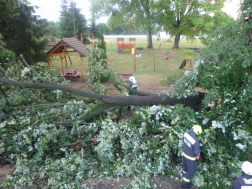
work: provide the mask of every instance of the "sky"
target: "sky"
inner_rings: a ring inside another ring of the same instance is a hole
[[[41,16],[41,18],[44,18],[48,20],[49,21],[55,21],[53,22],[59,21],[61,6],[61,0],[28,0],[32,5],[36,5],[41,8],[36,9],[36,14]],[[81,13],[84,15],[87,20],[91,19],[90,12],[89,10],[90,4],[88,0],[75,0],[76,6],[78,8],[82,9]],[[105,23],[107,22],[107,18],[106,17],[98,19],[100,20],[97,21],[101,23]]]
[[[49,21],[59,21],[61,5],[61,0],[28,0],[32,5],[36,5],[40,7],[40,8],[36,10],[36,14],[41,16],[41,18],[44,18],[48,20]],[[229,0],[229,2],[225,3],[223,10],[225,12],[229,15],[236,19],[237,17],[237,13],[239,6],[239,4],[240,0]],[[89,8],[90,4],[88,0],[75,0],[75,2],[77,7],[82,9],[82,14],[84,14],[86,19],[88,20],[91,19]],[[104,18],[100,18],[97,22],[104,23],[108,22],[106,17],[102,17]]]

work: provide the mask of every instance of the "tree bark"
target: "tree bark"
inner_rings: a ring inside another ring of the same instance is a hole
[[[176,35],[175,38],[175,45],[176,49],[179,49],[180,35],[182,34],[180,33]]]
[[[143,8],[145,15],[146,15],[145,20],[145,21],[148,26],[147,29],[148,27],[147,32],[147,48],[153,48],[152,39],[152,32],[151,34],[152,29],[151,22],[148,20],[151,20],[150,16],[151,18],[150,4],[150,0],[140,0],[140,2]]]
[[[153,48],[152,37],[152,35],[151,31],[148,31],[147,34],[147,48]]]

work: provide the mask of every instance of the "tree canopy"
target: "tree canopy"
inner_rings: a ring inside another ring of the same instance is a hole
[[[45,37],[46,31],[47,21],[44,19],[40,19],[38,15],[34,15],[36,7],[27,5],[26,1],[16,1],[3,1],[0,6],[0,33],[2,34],[4,42],[6,43],[6,47],[11,50],[16,54],[23,54],[29,64],[33,64],[39,61],[46,61],[47,57],[44,52],[45,46],[47,42],[47,38]]]
[[[54,36],[60,39],[61,37],[60,33],[60,29],[59,22],[55,22],[52,21],[48,22],[47,31],[47,35],[50,36]]]
[[[81,34],[86,33],[87,33],[87,22],[84,15],[82,14],[81,13],[81,9],[77,8],[76,3],[75,4],[72,0],[70,3],[70,5],[67,0],[62,0],[62,2],[60,14],[60,23],[59,21],[61,36],[64,37],[75,37],[80,40],[81,36]],[[85,37],[84,39],[84,43],[88,42],[88,41]]]
[[[98,17],[102,15],[105,15],[110,16],[109,22],[111,27],[113,24],[113,27],[121,25],[121,23],[125,21],[126,20],[131,22],[133,26],[136,25],[136,26],[144,28],[147,34],[147,48],[153,48],[152,40],[152,36],[154,29],[157,25],[156,24],[156,20],[154,19],[155,15],[151,10],[150,5],[151,1],[149,0],[122,0],[124,1],[116,0],[97,0],[95,1],[90,1],[92,14],[96,15]]]
[[[240,164],[246,160],[252,161],[252,122],[251,118],[252,78],[251,70],[252,66],[250,39],[244,34],[252,27],[248,22],[238,21],[215,31],[211,37],[215,39],[201,54],[202,58],[196,63],[194,70],[187,72],[181,80],[174,82],[172,90],[156,95],[135,91],[139,96],[126,97],[124,88],[129,89],[117,75],[113,69],[107,66],[107,60],[103,58],[105,51],[97,46],[102,46],[103,41],[99,40],[91,50],[88,66],[92,67],[87,83],[91,89],[91,93],[66,87],[68,81],[62,81],[60,75],[56,75],[49,69],[47,64],[39,63],[31,67],[24,64],[20,65],[22,77],[16,75],[17,65],[10,62],[6,70],[1,68],[0,75],[1,88],[0,109],[1,122],[0,127],[0,156],[7,156],[9,161],[15,163],[16,169],[14,173],[3,186],[8,187],[27,187],[31,185],[64,188],[74,188],[83,187],[83,180],[92,177],[115,177],[136,175],[134,179],[130,184],[129,188],[157,188],[151,181],[150,176],[165,175],[179,179],[182,175],[182,141],[183,133],[195,124],[203,125],[203,134],[199,137],[202,151],[201,160],[196,164],[199,168],[192,181],[197,186],[203,188],[231,188],[234,181],[241,173]],[[114,83],[122,93],[118,96],[109,96],[109,90],[100,83],[105,79]],[[127,105],[134,105],[132,118],[121,120],[117,123],[113,121],[119,114],[125,114]],[[200,87],[208,92],[205,94],[197,93],[194,87]],[[211,102],[212,108],[208,113],[205,109]],[[192,108],[197,103],[199,108]]]
[[[95,23],[95,19],[93,16],[91,20],[90,19],[91,23],[89,26],[89,29],[90,33],[93,33],[95,38],[98,38],[99,36],[99,25]]]
[[[225,13],[220,10],[224,5],[225,0],[217,1],[204,1],[194,0],[190,1],[184,0],[158,0],[160,1],[153,2],[151,7],[158,12],[163,14],[159,14],[158,21],[159,25],[163,26],[164,30],[168,31],[171,35],[175,36],[175,40],[176,48],[179,48],[180,35],[184,35],[189,39],[195,39],[195,37],[202,37],[204,40],[204,36],[212,33],[216,28],[221,27],[234,20]]]

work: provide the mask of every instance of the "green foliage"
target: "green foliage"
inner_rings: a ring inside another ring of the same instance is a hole
[[[160,81],[162,84],[173,85],[175,84],[182,79],[183,79],[184,72],[177,72],[179,73],[168,76],[166,79],[163,79]]]
[[[62,0],[62,2],[60,14],[60,21],[59,23],[61,36],[62,38],[75,37],[80,40],[81,36],[81,34],[87,33],[87,28],[86,24],[87,22],[84,15],[82,14],[81,13],[81,9],[80,9],[76,7],[76,3],[73,3],[72,0],[69,6],[68,1],[64,0]],[[89,40],[83,35],[84,39],[83,40],[84,44],[89,44]]]
[[[43,19],[39,19],[36,15],[34,15],[35,11],[35,7],[29,6],[22,2],[18,2],[17,4],[7,5],[5,6],[10,6],[9,9],[3,9],[0,15],[0,20],[2,27],[0,27],[0,32],[2,35],[6,44],[6,48],[12,51],[17,55],[22,54],[29,64],[33,64],[40,61],[47,61],[47,57],[44,52],[45,46],[47,42],[47,38],[45,37],[46,31],[47,21]]]
[[[61,38],[60,33],[60,28],[59,23],[51,21],[49,23],[48,21],[47,31],[47,35],[50,36],[55,36],[60,39]]]
[[[1,63],[0,67],[4,67],[3,66],[4,63],[10,61],[8,60],[13,60],[15,58],[15,54],[11,51],[10,51],[5,48],[6,44],[2,41],[2,36],[0,33],[0,63],[1,61],[0,65]]]
[[[166,31],[168,31],[171,35],[175,36],[175,40],[176,48],[179,48],[180,35],[186,35],[187,39],[194,40],[196,36],[201,36],[201,38],[205,38],[204,36],[212,33],[215,29],[225,25],[233,20],[226,14],[221,11],[221,9],[224,5],[225,0],[212,2],[208,1],[201,1],[195,0],[197,1],[177,0],[161,0],[159,1],[152,1],[151,7],[155,11],[162,14],[157,14],[158,16],[157,20],[159,25],[163,26]],[[213,14],[213,16],[210,15]]]
[[[156,21],[155,19],[156,15],[151,9],[150,5],[151,1],[147,0],[148,1],[140,0],[126,0],[122,2],[119,0],[98,0],[96,1],[90,1],[91,5],[91,10],[92,14],[97,16],[98,17],[102,15],[110,16],[109,22],[108,24],[110,28],[114,27],[119,26],[121,27],[122,31],[129,31],[131,27],[132,28],[141,28],[141,30],[146,32],[149,36],[148,40],[148,44],[147,48],[153,48],[152,39],[152,33],[154,32],[154,28],[156,28]]]
[[[94,34],[94,38],[97,38],[99,35],[99,24],[98,26],[95,22],[95,20],[93,17],[91,20],[91,23],[89,27],[90,33],[93,33]]]
[[[239,167],[242,161],[250,159],[248,153],[251,148],[251,132],[250,128],[251,120],[251,105],[250,101],[251,97],[251,63],[250,58],[251,47],[249,47],[249,38],[243,33],[252,27],[246,22],[241,30],[241,22],[236,22],[215,31],[211,37],[216,39],[200,55],[204,58],[195,65],[196,69],[187,74],[181,81],[177,83],[172,90],[177,94],[183,96],[192,92],[197,85],[205,90],[209,91],[203,102],[205,108],[209,104],[213,104],[213,109],[207,113],[203,111],[198,114],[205,131],[205,136],[201,139],[203,144],[203,150],[212,158],[214,162],[217,162],[223,172],[236,178],[239,174]],[[211,163],[208,157],[203,156],[204,166],[207,170],[212,168],[206,163]],[[207,171],[204,175],[201,170],[205,180],[215,180]],[[223,188],[228,186],[229,181],[225,181]],[[223,183],[216,178],[217,183]]]
[[[106,48],[106,41],[105,43],[103,34],[100,34],[99,37],[98,43],[97,47],[104,50],[104,52],[103,59],[107,59]]]
[[[198,54],[198,52],[196,52],[193,50],[184,50],[184,54],[188,56],[194,56]]]
[[[250,0],[245,0],[243,1],[242,1],[240,9],[241,13],[243,13],[243,17],[245,17],[250,16],[248,15],[252,12],[251,7],[252,1]]]
[[[122,15],[119,13],[118,12],[115,16],[111,16],[108,21],[108,23],[109,33],[114,34],[123,34],[127,35],[134,34],[146,34],[146,32],[144,30],[144,28],[140,27],[135,18],[131,17],[126,17]]]
[[[89,49],[91,50],[91,51],[88,63],[88,68],[90,71],[88,79],[88,85],[92,90],[92,92],[99,94],[109,94],[109,90],[104,87],[101,83],[104,82],[108,81],[112,78],[114,73],[114,69],[109,68],[107,64],[106,45],[102,34],[100,34],[100,37],[96,43],[95,41],[94,47]]]

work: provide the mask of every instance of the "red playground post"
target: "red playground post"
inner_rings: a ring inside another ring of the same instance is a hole
[[[175,50],[176,53],[176,47],[174,42],[173,48],[173,52]]]

